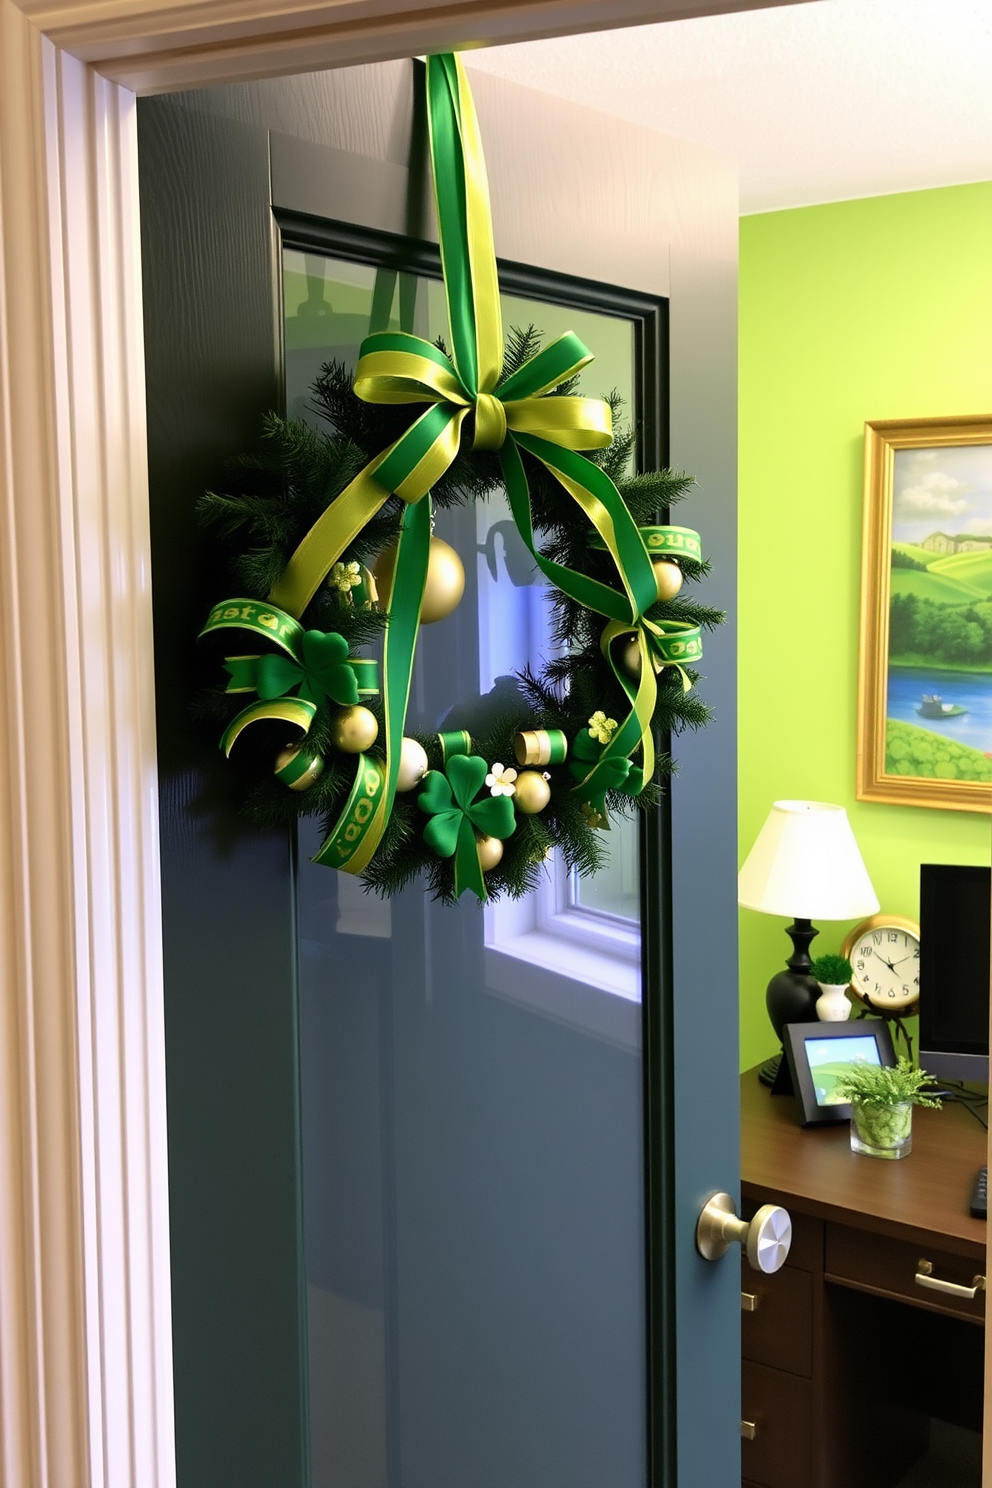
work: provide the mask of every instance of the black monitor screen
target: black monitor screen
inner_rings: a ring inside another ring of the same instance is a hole
[[[992,897],[992,871],[987,867],[921,864],[920,1063],[938,1073],[936,1060],[927,1061],[926,1053],[988,1057],[990,985],[990,901]],[[944,1067],[945,1076],[952,1072]]]

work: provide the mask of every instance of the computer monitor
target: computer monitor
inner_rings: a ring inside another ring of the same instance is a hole
[[[990,963],[990,902],[992,898],[992,871],[989,867],[925,864],[921,866],[921,926],[919,1055],[921,1066],[938,1078],[970,1080],[985,1084],[989,1079]]]

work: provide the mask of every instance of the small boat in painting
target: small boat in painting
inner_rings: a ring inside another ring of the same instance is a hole
[[[923,694],[921,705],[916,707],[917,714],[926,719],[939,719],[960,716],[967,713],[968,709],[956,704],[944,703],[942,697],[938,694]]]

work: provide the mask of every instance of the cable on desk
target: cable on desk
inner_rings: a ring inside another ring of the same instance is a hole
[[[941,1088],[946,1092],[945,1099],[952,1100],[960,1104],[971,1113],[983,1128],[988,1131],[988,1117],[983,1117],[979,1108],[988,1106],[988,1096],[976,1091],[968,1090],[962,1081],[944,1081]]]

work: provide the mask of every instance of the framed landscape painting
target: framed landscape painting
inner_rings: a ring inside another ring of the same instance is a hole
[[[992,419],[991,415],[866,423],[865,436],[865,495],[859,693],[858,799],[981,812],[992,811]]]

